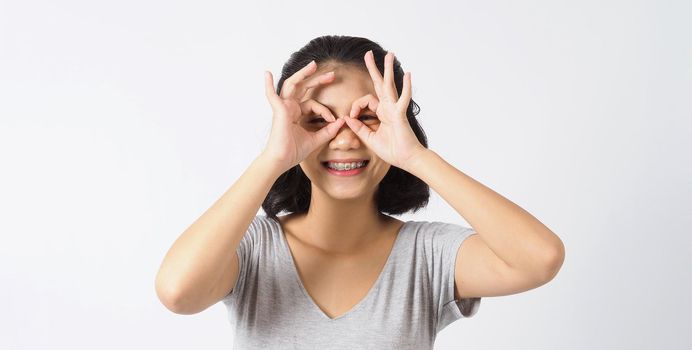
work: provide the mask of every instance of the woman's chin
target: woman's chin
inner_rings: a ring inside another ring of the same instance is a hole
[[[361,185],[356,185],[352,184],[349,186],[344,184],[344,186],[332,186],[329,188],[325,189],[326,194],[330,197],[337,200],[348,200],[363,199],[371,197],[373,193]]]

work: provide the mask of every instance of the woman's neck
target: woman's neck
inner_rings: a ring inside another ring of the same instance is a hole
[[[374,200],[348,200],[320,199],[313,196],[307,213],[285,215],[282,220],[282,226],[285,233],[293,235],[303,243],[314,247],[323,251],[338,254],[347,254],[361,251],[363,247],[367,246],[376,240],[380,238],[377,234],[383,232],[395,219],[378,212],[375,206]]]

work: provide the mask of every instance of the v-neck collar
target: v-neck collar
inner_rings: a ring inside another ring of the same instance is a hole
[[[297,267],[280,222],[271,219],[278,228],[282,248],[285,255],[290,262],[293,276],[296,283],[305,296],[312,308],[328,321],[335,321],[351,315],[363,306],[372,296],[379,287],[380,284],[385,275],[389,275],[389,267],[393,258],[392,257],[396,252],[397,246],[404,229],[407,226],[408,222],[404,222],[399,229],[396,236],[392,247],[390,251],[384,266],[378,277],[364,297],[355,305],[351,309],[340,315],[333,318],[329,317],[316,303],[308,293],[298,273]]]

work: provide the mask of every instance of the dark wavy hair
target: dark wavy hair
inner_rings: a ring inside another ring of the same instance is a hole
[[[382,75],[384,71],[384,56],[388,53],[379,44],[368,39],[360,37],[330,35],[314,38],[300,49],[292,54],[283,67],[281,76],[276,90],[279,95],[285,80],[313,60],[319,65],[329,61],[357,66],[368,72],[363,58],[367,51],[372,50],[377,67]],[[422,180],[398,167],[392,165],[379,184],[374,196],[376,206],[379,212],[394,215],[416,211],[426,206],[430,196],[429,186]],[[311,182],[298,164],[279,176],[262,203],[262,207],[268,217],[278,221],[277,215],[283,211],[291,213],[307,213],[311,198]],[[411,99],[406,111],[407,120],[420,143],[427,148],[427,138],[416,117],[420,111],[419,106]],[[395,58],[393,64],[394,80],[399,97],[402,91],[404,72],[399,61]]]

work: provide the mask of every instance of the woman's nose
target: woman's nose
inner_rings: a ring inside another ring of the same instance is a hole
[[[361,144],[359,139],[355,133],[350,128],[345,122],[337,133],[335,137],[330,141],[330,147],[337,149],[345,149],[358,148]]]

